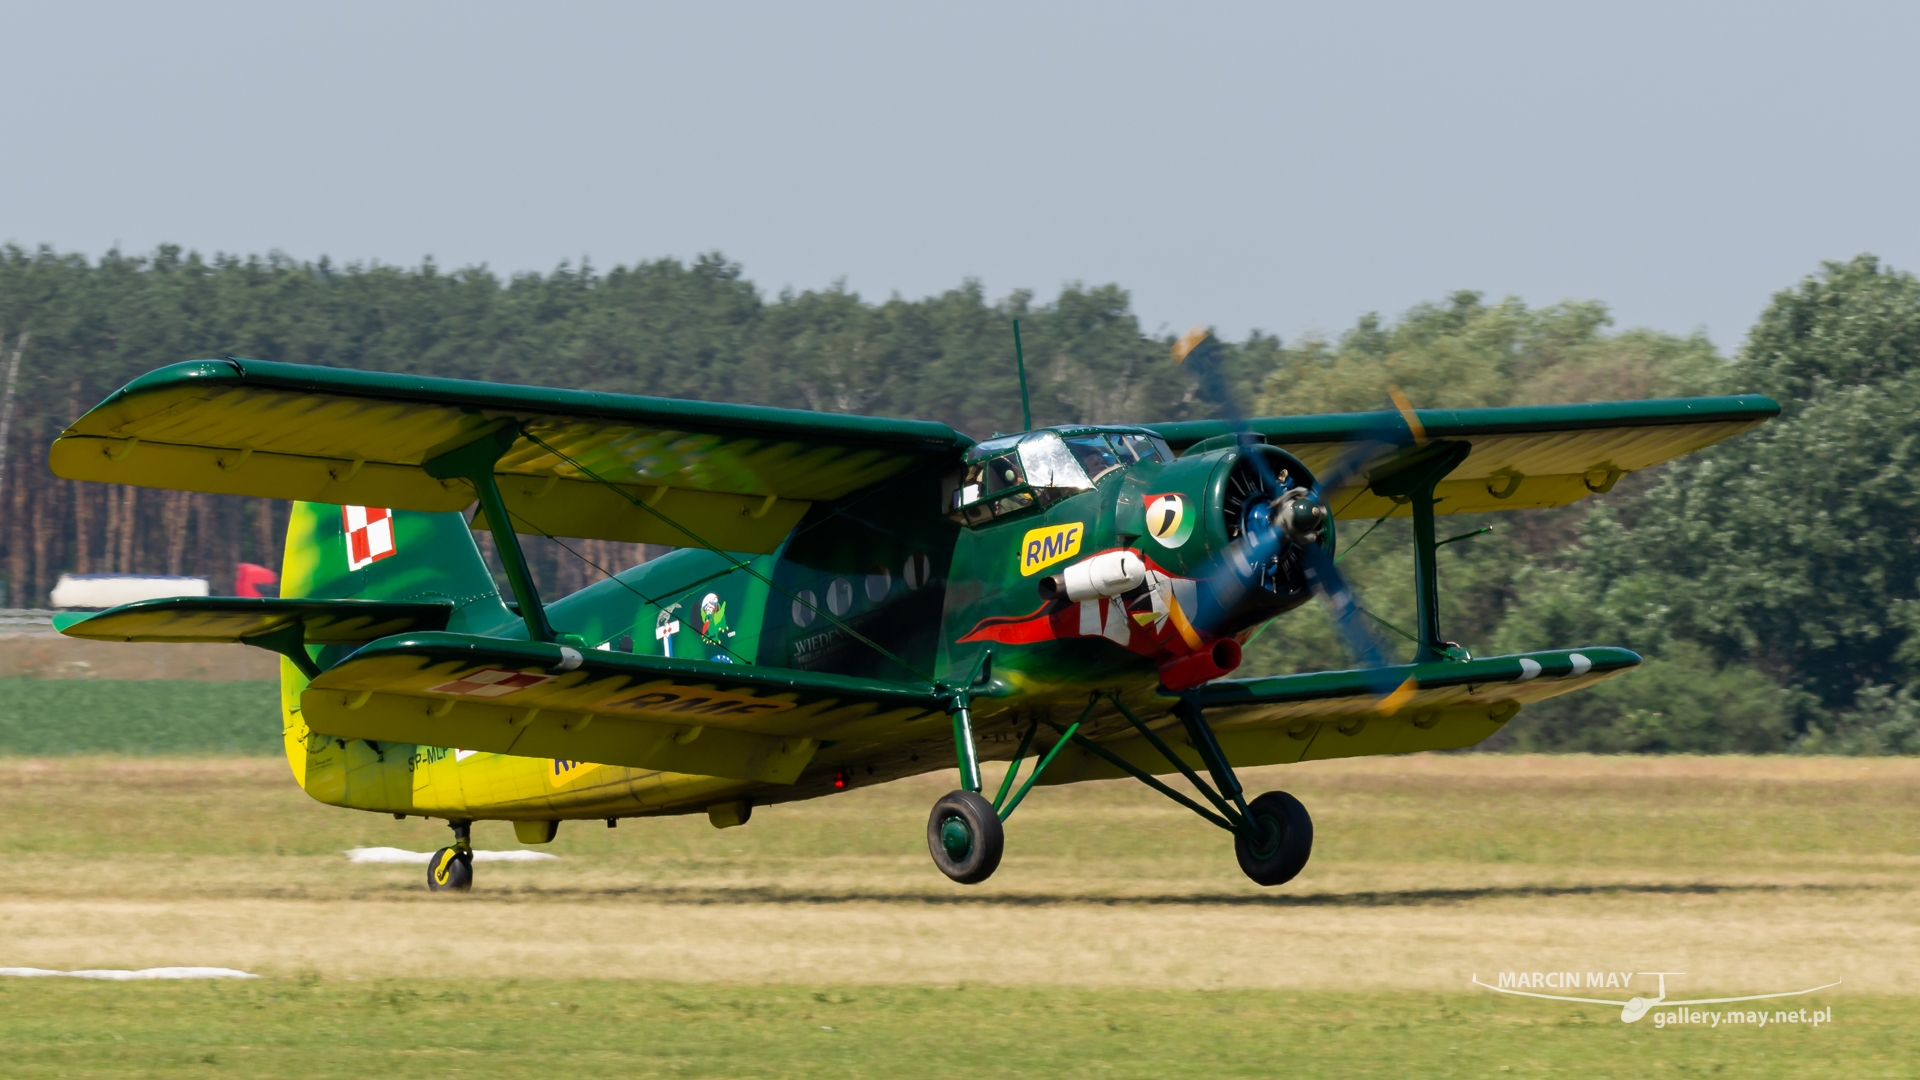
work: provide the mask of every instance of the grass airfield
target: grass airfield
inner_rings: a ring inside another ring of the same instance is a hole
[[[953,777],[936,775],[809,803],[761,808],[747,827],[716,832],[701,817],[563,824],[551,864],[479,863],[472,895],[428,895],[421,868],[347,864],[352,846],[437,847],[444,825],[337,810],[309,802],[278,759],[0,759],[0,965],[62,969],[186,965],[239,967],[265,976],[245,983],[136,983],[0,978],[0,1047],[10,1075],[527,1075],[646,1072],[692,1076],[1444,1076],[1705,1073],[1727,1076],[1913,1076],[1920,1046],[1920,760],[1546,757],[1433,755],[1248,770],[1250,792],[1285,786],[1315,813],[1315,859],[1292,885],[1264,891],[1240,877],[1226,835],[1130,781],[1037,789],[1008,825],[1008,857],[992,881],[968,889],[940,878],[924,853],[924,813]],[[1760,1008],[1834,1008],[1833,1025],[1718,1029],[1621,1024],[1617,1009],[1506,997],[1469,985],[1499,971],[1677,971],[1672,999],[1842,986]],[[516,848],[508,825],[481,823],[476,847]]]

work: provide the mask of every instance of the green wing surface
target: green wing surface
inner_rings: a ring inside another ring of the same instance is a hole
[[[67,636],[96,640],[131,642],[244,642],[299,626],[306,645],[358,645],[396,634],[444,629],[453,603],[399,603],[375,601],[181,597],[140,601],[96,613],[62,612],[53,617],[55,628]]]
[[[430,478],[421,463],[513,423],[523,432],[494,468],[517,531],[693,547],[671,519],[724,550],[770,553],[815,501],[836,499],[927,462],[953,460],[972,442],[943,424],[403,375],[229,358],[178,363],[142,375],[81,417],[53,445],[49,465],[63,478],[161,488],[425,511],[461,510],[475,500],[469,482]],[[623,496],[587,474],[621,486]]]
[[[374,642],[318,676],[300,697],[309,730],[324,736],[443,747],[777,783],[792,783],[823,742],[903,730],[903,725],[935,717],[945,725],[945,706],[931,688],[791,670],[592,650],[447,633],[426,633]]]
[[[1760,394],[1735,396],[1456,410],[1416,410],[1414,414],[1427,440],[1470,442],[1472,452],[1436,488],[1436,514],[1558,507],[1610,489],[1621,476],[1705,448],[1748,430],[1779,414],[1780,406]],[[1249,422],[1250,431],[1291,452],[1316,473],[1366,446],[1369,432],[1404,424],[1400,413],[1381,412],[1260,418]],[[1381,450],[1329,499],[1339,517],[1373,519],[1389,513],[1406,516],[1412,509],[1368,490],[1368,482],[1395,471],[1399,458],[1414,452]],[[1152,425],[1176,449],[1233,433],[1233,426],[1223,421],[1190,421]]]
[[[1458,748],[1476,744],[1497,731],[1526,705],[1586,687],[1640,664],[1638,654],[1614,647],[1588,647],[1471,660],[1394,666],[1376,671],[1337,671],[1208,683],[1194,693],[1225,752],[1237,767]],[[1128,727],[1101,742],[1102,747],[1143,770],[1160,774],[1175,771],[1149,742]],[[1118,768],[1083,750],[1057,761],[1046,782],[1060,783],[1124,775]],[[1197,769],[1204,766],[1180,733],[1179,722],[1170,715],[1152,722],[1165,742]],[[1376,687],[1408,682],[1413,681],[1412,695],[1385,703]]]

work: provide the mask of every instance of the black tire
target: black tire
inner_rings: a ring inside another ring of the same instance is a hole
[[[470,891],[472,884],[472,857],[470,853],[459,851],[451,846],[435,851],[429,862],[427,874],[427,881],[430,891],[442,891],[465,892]]]
[[[1264,886],[1282,885],[1298,875],[1307,863],[1311,852],[1313,833],[1311,818],[1303,804],[1285,791],[1264,793],[1249,804],[1252,820],[1259,833],[1259,842],[1245,832],[1236,833],[1235,850],[1241,869],[1252,881]]]
[[[937,801],[929,817],[927,837],[930,853],[936,866],[954,882],[972,884],[986,880],[997,868],[1003,854],[1004,834],[1002,824],[990,802],[975,792],[954,791]]]

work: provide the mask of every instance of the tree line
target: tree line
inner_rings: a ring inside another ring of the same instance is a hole
[[[1192,390],[1164,360],[1165,348],[1142,334],[1119,287],[1069,288],[1043,306],[1023,291],[991,304],[975,282],[927,299],[870,304],[842,287],[766,298],[725,258],[665,259],[601,273],[589,265],[503,279],[482,267],[443,272],[430,261],[416,268],[296,262],[281,256],[206,258],[166,245],[149,255],[110,254],[100,259],[9,246],[0,250],[0,360],[25,338],[0,490],[0,568],[13,606],[43,605],[60,572],[182,574],[207,577],[223,592],[238,561],[278,567],[287,506],[278,502],[61,481],[46,470],[47,445],[70,420],[139,373],[177,360],[224,355],[470,379],[937,419],[979,436],[1021,424],[1010,321],[1020,319],[1030,368],[1036,424],[1195,414]],[[598,578],[595,569],[543,540],[529,549],[542,589],[569,593]],[[578,552],[602,566],[638,560],[637,547],[589,542]]]
[[[1744,392],[1769,393],[1786,407],[1779,421],[1701,454],[1625,479],[1608,495],[1558,510],[1449,521],[1495,532],[1442,549],[1443,629],[1481,654],[1585,643],[1628,645],[1650,658],[1636,674],[1530,709],[1491,742],[1494,747],[1631,751],[1775,751],[1920,752],[1920,501],[1913,458],[1920,433],[1920,283],[1868,256],[1828,265],[1776,295],[1739,350],[1724,356],[1705,338],[1614,327],[1604,304],[1578,301],[1536,308],[1465,291],[1390,318],[1368,313],[1342,334],[1286,341],[1258,331],[1225,347],[1227,371],[1243,400],[1265,415],[1380,408],[1392,383],[1422,407],[1457,407]],[[1119,286],[1069,286],[1045,304],[1024,290],[993,301],[972,281],[937,296],[870,302],[843,288],[764,295],[721,255],[501,277],[487,270],[296,262],[282,256],[205,258],[169,245],[147,255],[88,258],[44,249],[0,248],[0,362],[24,340],[0,486],[0,565],[13,605],[42,604],[59,572],[193,573],[223,583],[239,560],[278,566],[284,503],[69,483],[46,472],[45,447],[70,419],[139,373],[178,359],[225,355],[477,379],[942,420],[979,438],[1020,425],[1010,323],[1020,319],[1037,424],[1185,419],[1211,414],[1158,337],[1142,330]],[[1345,559],[1387,638],[1412,622],[1410,535],[1404,521],[1388,520]],[[1249,648],[1249,672],[1345,665],[1324,617],[1307,611],[1278,622]],[[531,552],[543,589],[571,592],[599,575],[574,556],[542,541]],[[628,546],[590,543],[579,553],[609,568],[641,557]]]

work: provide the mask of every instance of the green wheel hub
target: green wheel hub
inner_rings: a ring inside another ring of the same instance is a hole
[[[1272,857],[1278,849],[1283,837],[1283,825],[1271,815],[1263,813],[1254,813],[1248,823],[1248,846],[1255,857],[1264,860]]]
[[[950,857],[957,861],[965,859],[971,849],[973,841],[972,831],[964,819],[956,815],[945,818],[940,827],[940,838],[942,845]]]

